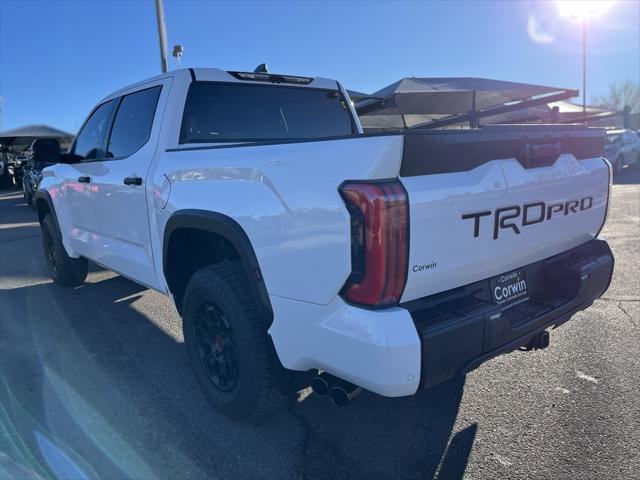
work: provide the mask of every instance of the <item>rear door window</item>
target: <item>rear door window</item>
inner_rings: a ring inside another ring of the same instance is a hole
[[[160,86],[143,90],[124,96],[117,110],[110,136],[107,151],[107,158],[121,158],[129,156],[136,152],[148,141],[150,134],[161,88]]]
[[[297,87],[225,83],[196,82],[191,85],[187,98],[183,116],[179,143],[252,142],[286,140],[298,140],[351,135],[356,133],[350,111],[342,94],[337,90],[331,90]]]

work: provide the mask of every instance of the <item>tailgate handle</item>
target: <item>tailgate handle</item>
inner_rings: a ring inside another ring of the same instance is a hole
[[[562,147],[562,142],[555,142],[551,143],[525,143],[516,159],[526,168],[534,168],[552,165],[557,160],[561,153]]]

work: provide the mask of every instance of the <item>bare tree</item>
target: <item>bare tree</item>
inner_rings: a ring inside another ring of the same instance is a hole
[[[640,86],[630,80],[623,81],[625,82],[615,83],[610,85],[608,95],[594,98],[594,103],[596,106],[613,111],[622,111],[625,106],[629,106],[632,112],[640,111]]]

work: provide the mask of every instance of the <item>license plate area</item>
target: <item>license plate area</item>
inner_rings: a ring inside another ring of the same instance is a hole
[[[491,294],[493,302],[497,305],[507,305],[511,306],[525,301],[529,299],[528,287],[524,270],[520,269],[493,277],[490,281]]]

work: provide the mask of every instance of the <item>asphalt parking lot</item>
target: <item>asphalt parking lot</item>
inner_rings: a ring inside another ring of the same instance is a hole
[[[616,256],[616,270],[610,290],[594,306],[551,334],[551,346],[543,351],[513,353],[493,360],[466,376],[410,398],[386,399],[366,392],[344,410],[313,396],[293,400],[290,405],[256,425],[237,424],[220,416],[207,405],[190,371],[183,350],[180,320],[168,299],[112,273],[94,268],[84,286],[68,290],[52,284],[46,271],[35,214],[14,190],[0,190],[0,478],[206,479],[271,478],[535,478],[554,479],[639,478],[640,457],[640,175],[638,169],[625,172],[614,184],[609,219],[604,232]]]

